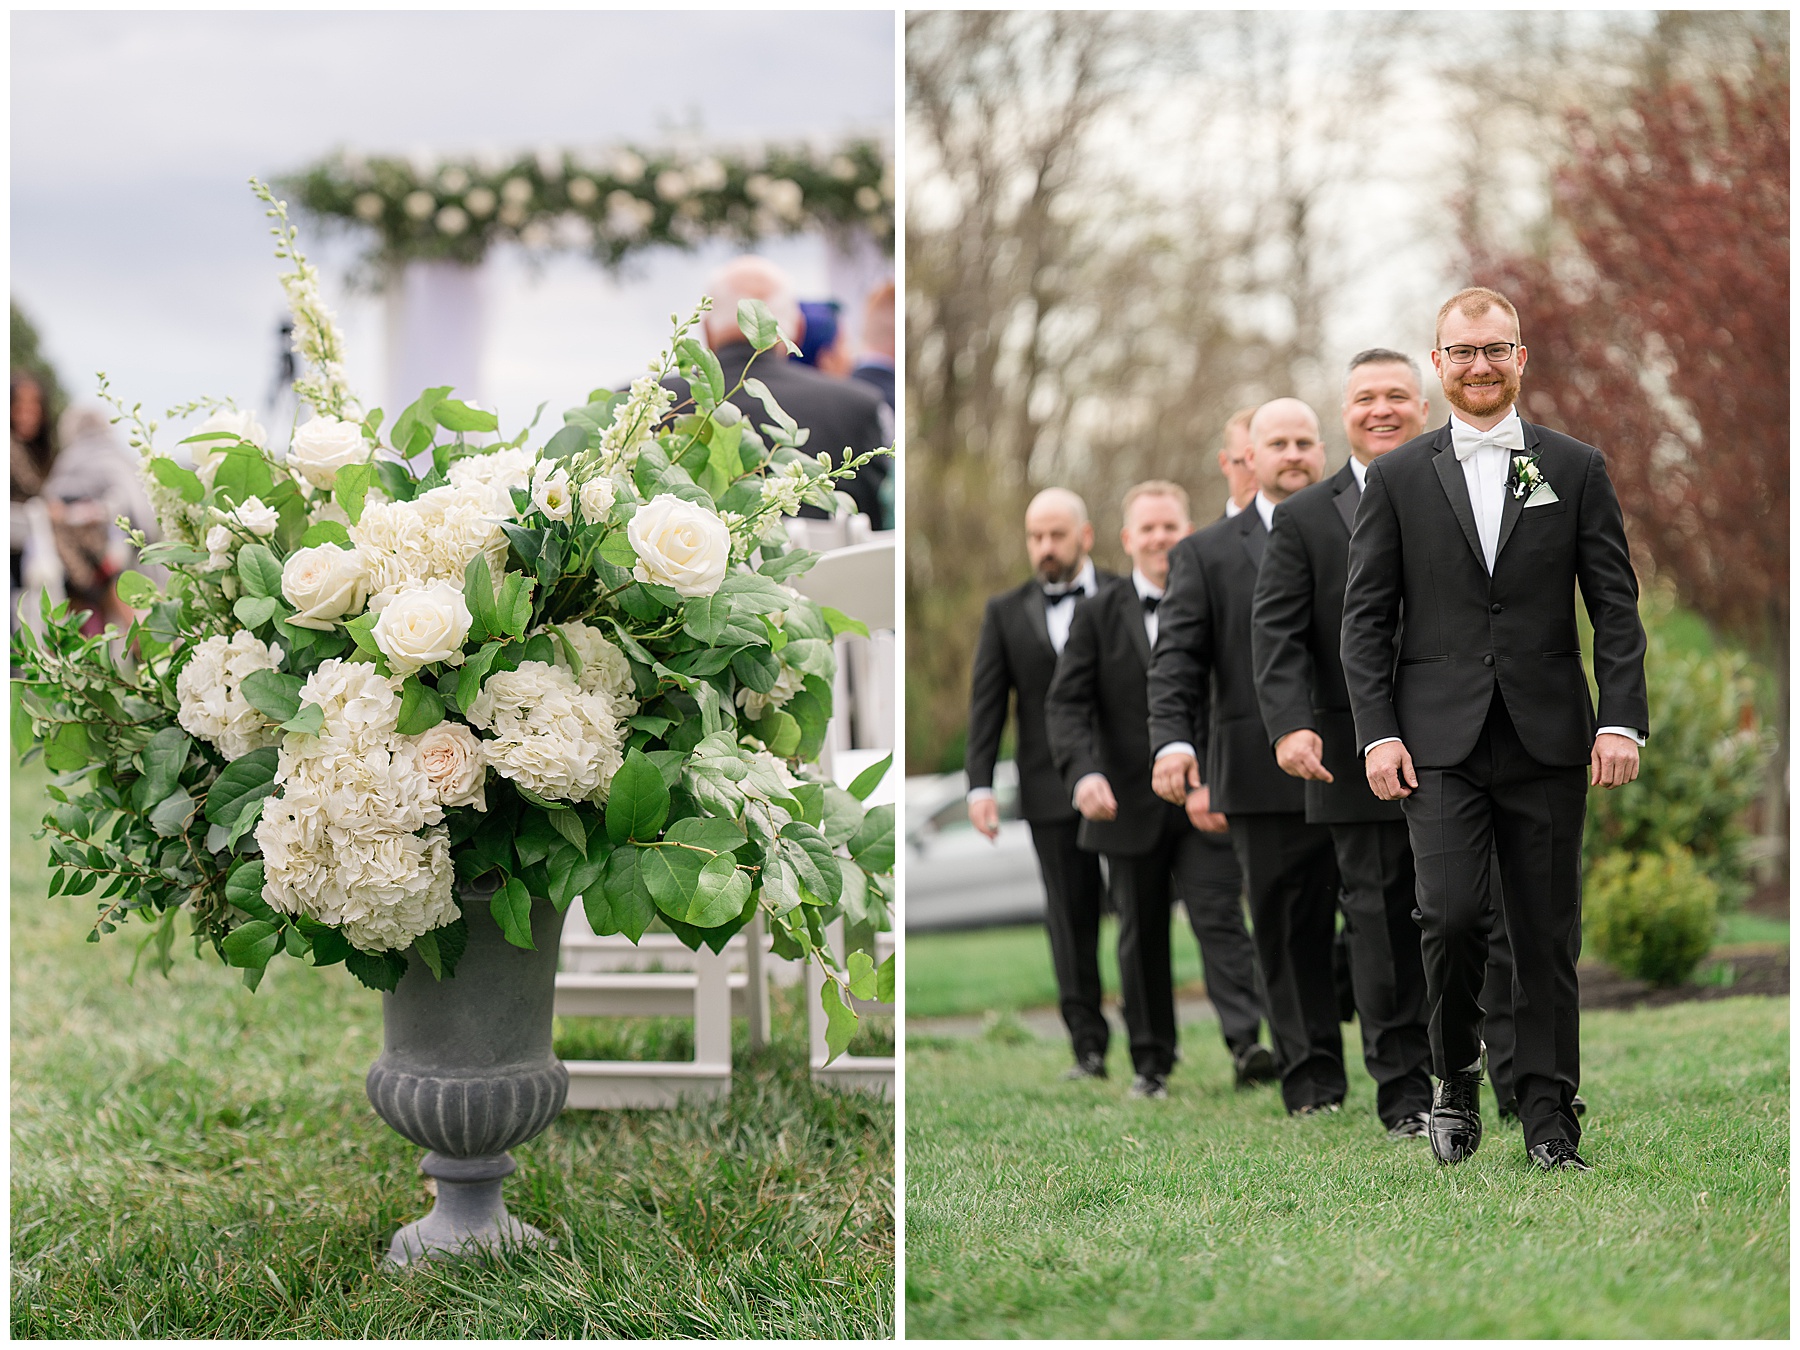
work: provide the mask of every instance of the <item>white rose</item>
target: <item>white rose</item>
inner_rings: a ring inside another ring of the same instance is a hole
[[[194,435],[225,432],[261,448],[265,447],[267,434],[252,413],[220,408],[195,430]],[[195,441],[189,446],[196,470],[204,469],[223,456],[232,441],[222,440]]]
[[[462,723],[444,720],[421,735],[419,745],[422,765],[442,805],[446,807],[472,805],[485,812],[485,778],[486,764],[479,739]]]
[[[443,580],[428,586],[402,591],[385,606],[371,631],[375,641],[396,674],[408,674],[428,664],[440,662],[461,663],[461,648],[474,622],[461,589]]]
[[[257,497],[251,496],[238,505],[228,517],[246,531],[263,538],[272,536],[279,524],[279,515],[275,509],[266,505]]]
[[[670,586],[685,598],[709,596],[718,590],[728,567],[731,545],[729,530],[715,513],[670,494],[661,494],[637,509],[628,526],[628,538],[639,559],[633,572],[638,581]]]
[[[533,505],[550,520],[568,520],[571,508],[569,476],[566,469],[549,460],[539,464],[533,474],[531,492]]]
[[[353,464],[369,462],[373,450],[366,440],[359,425],[320,414],[296,430],[288,450],[287,463],[314,486],[323,489],[333,488],[338,470]]]
[[[598,524],[606,519],[616,499],[616,488],[611,479],[604,476],[592,478],[581,486],[579,493],[579,505],[583,521],[590,525]]]
[[[367,573],[362,558],[353,550],[346,550],[332,544],[299,549],[287,559],[282,571],[282,595],[299,611],[287,620],[293,625],[329,631],[337,620],[362,608],[366,599]]]
[[[227,526],[220,524],[211,527],[206,534],[205,543],[210,555],[204,570],[209,572],[225,570],[231,566],[234,537]]]

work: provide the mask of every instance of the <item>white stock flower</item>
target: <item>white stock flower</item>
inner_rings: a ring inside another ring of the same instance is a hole
[[[579,506],[583,522],[589,525],[600,524],[607,518],[616,499],[617,493],[616,486],[608,476],[597,476],[584,483],[579,490]]]
[[[486,764],[480,740],[462,723],[446,719],[422,734],[418,739],[422,765],[441,804],[446,807],[472,805],[485,812],[485,780]]]
[[[567,468],[553,460],[541,460],[535,467],[532,477],[531,494],[533,506],[549,519],[559,521],[568,519],[571,511],[570,482]]]
[[[352,464],[369,462],[373,456],[373,450],[358,424],[322,414],[313,418],[295,431],[287,455],[287,464],[315,488],[328,489],[333,487],[339,470]]]
[[[340,618],[360,611],[366,603],[368,575],[364,560],[356,550],[345,550],[331,543],[299,549],[283,564],[281,589],[283,596],[298,611],[287,621],[293,625],[319,630],[330,630]]]
[[[231,511],[228,518],[250,533],[263,538],[272,537],[279,523],[279,515],[275,509],[266,505],[257,496],[249,496]]]
[[[223,432],[228,433],[259,448],[266,447],[267,433],[251,413],[219,408],[191,434],[196,435]],[[232,442],[228,440],[195,441],[189,446],[196,471],[212,465],[221,458]]]
[[[242,680],[255,671],[278,669],[281,652],[263,643],[247,630],[240,630],[230,638],[215,636],[200,642],[177,678],[178,722],[187,732],[214,745],[229,762],[280,740],[283,734],[247,701],[240,692]]]
[[[461,589],[446,581],[436,581],[433,585],[402,590],[383,608],[372,630],[372,637],[396,673],[409,674],[429,664],[444,662],[459,666],[462,661],[461,647],[474,621]]]
[[[661,494],[637,509],[628,526],[628,538],[638,559],[633,575],[640,581],[669,586],[688,599],[711,595],[719,589],[729,564],[731,541],[728,529],[714,512],[670,494]]]

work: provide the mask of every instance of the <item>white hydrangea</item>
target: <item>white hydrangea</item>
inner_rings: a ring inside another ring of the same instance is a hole
[[[320,737],[291,737],[298,742],[341,741],[360,751],[383,747],[396,730],[401,703],[396,690],[401,680],[379,675],[372,664],[332,658],[321,663],[301,685],[300,700],[320,707],[325,723]]]
[[[576,679],[583,693],[603,692],[612,700],[619,716],[627,716],[636,711],[636,702],[631,697],[633,682],[629,663],[623,652],[597,629],[579,621],[572,621],[557,625],[575,652],[581,667]],[[557,643],[555,664],[562,669],[570,669],[566,651]]]
[[[536,451],[521,447],[465,457],[452,463],[447,471],[448,486],[460,489],[479,489],[488,514],[513,518],[515,511],[509,492],[514,487],[528,489],[537,456]]]
[[[487,762],[501,774],[547,800],[604,802],[614,775],[623,761],[623,719],[613,699],[601,691],[584,692],[568,670],[536,661],[526,661],[515,671],[492,674],[466,712],[468,723],[495,736],[482,743]]]
[[[746,686],[740,686],[736,695],[736,701],[751,721],[759,721],[768,709],[781,707],[803,687],[804,676],[801,672],[783,664],[773,688],[766,694],[760,693]]]
[[[178,723],[191,734],[212,744],[229,762],[280,741],[282,733],[248,702],[239,691],[243,680],[255,671],[278,669],[281,651],[258,640],[251,632],[242,629],[230,638],[215,636],[201,642],[177,679]]]

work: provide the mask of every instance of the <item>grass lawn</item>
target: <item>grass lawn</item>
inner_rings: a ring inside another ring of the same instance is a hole
[[[210,956],[201,962],[184,945],[171,980],[141,972],[131,985],[132,931],[85,946],[95,897],[47,899],[43,844],[28,837],[44,804],[42,770],[14,768],[12,791],[12,1334],[18,1338],[228,1337],[395,1338],[872,1338],[893,1334],[894,1108],[867,1096],[813,1089],[807,1074],[802,1006],[798,994],[777,995],[776,1043],[755,1056],[744,1054],[728,1101],[667,1112],[571,1112],[515,1154],[520,1169],[505,1185],[511,1212],[557,1239],[556,1250],[397,1274],[379,1262],[390,1235],[429,1208],[417,1150],[382,1124],[364,1098],[363,1075],[380,1049],[380,1001],[343,972],[279,960],[254,996]],[[657,1057],[685,1034],[654,1025],[617,1038]]]
[[[1453,1169],[1437,1166],[1423,1141],[1387,1142],[1373,1115],[1373,1086],[1358,1068],[1342,1115],[1290,1121],[1272,1090],[1234,1094],[1226,1055],[1210,1023],[1189,1028],[1167,1101],[1127,1102],[1121,1046],[1109,1083],[1060,1083],[1067,1049],[1031,1036],[1005,1017],[980,1039],[909,1037],[907,1055],[907,1329],[910,1337],[1604,1337],[1785,1337],[1788,1327],[1788,1000],[1743,998],[1583,1016],[1584,1094],[1593,1105],[1582,1147],[1595,1173],[1546,1176],[1528,1167],[1519,1130],[1498,1127],[1491,1094],[1483,1102],[1489,1133],[1475,1159]]]

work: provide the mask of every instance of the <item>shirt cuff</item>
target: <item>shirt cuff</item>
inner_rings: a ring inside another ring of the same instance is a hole
[[[1362,753],[1366,757],[1368,753],[1378,746],[1390,743],[1400,742],[1401,738],[1397,737],[1380,738],[1364,747]]]
[[[1641,748],[1646,745],[1646,737],[1633,729],[1621,726],[1605,726],[1599,728],[1595,735],[1610,733],[1625,736],[1631,739]]]
[[[1071,800],[1073,806],[1078,799],[1082,785],[1091,780],[1097,779],[1104,783],[1107,782],[1106,776],[1099,772],[1091,772],[1077,780]]]
[[[966,803],[972,805],[979,801],[992,800],[996,798],[996,791],[990,787],[971,788],[966,795]]]
[[[1198,757],[1194,747],[1191,743],[1177,741],[1169,743],[1160,748],[1153,757],[1153,760],[1159,760],[1171,754],[1184,754],[1197,761]]]

